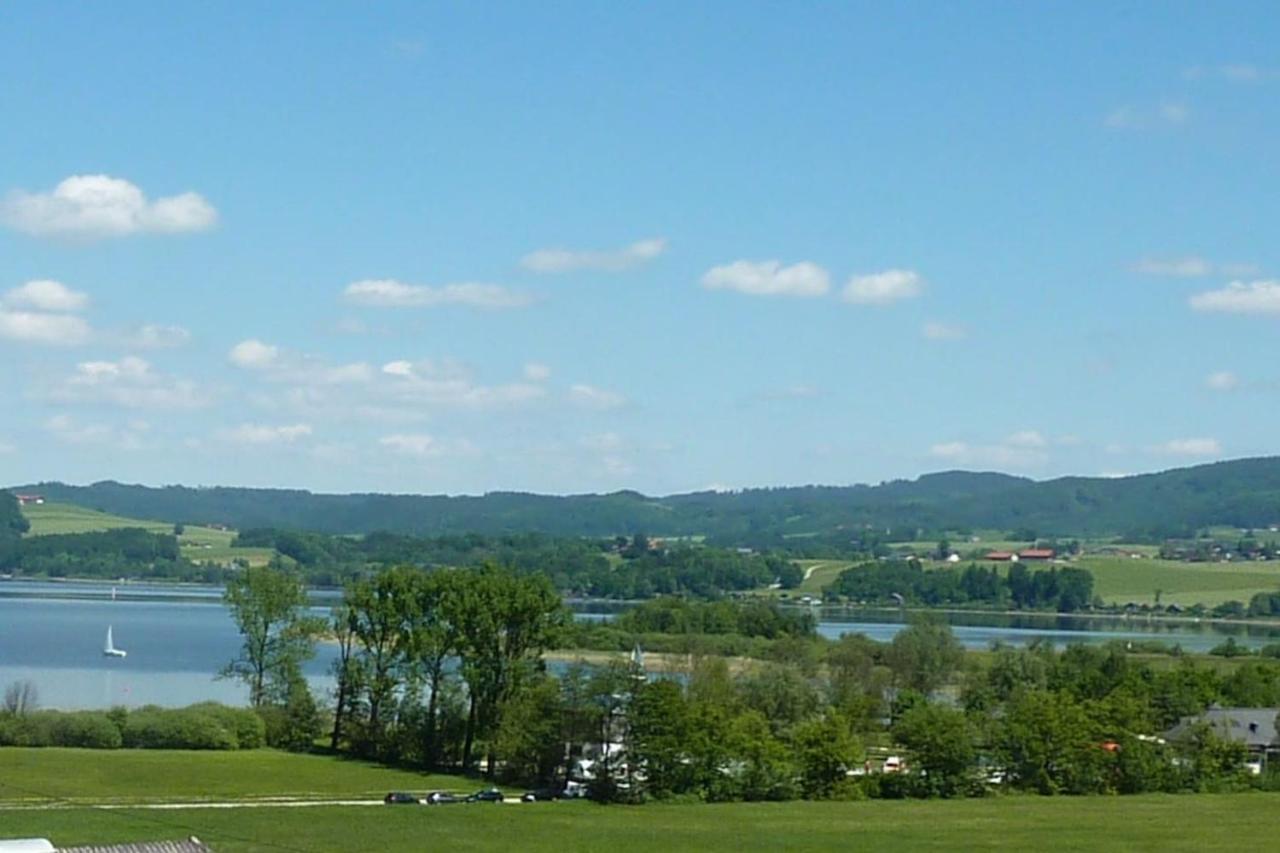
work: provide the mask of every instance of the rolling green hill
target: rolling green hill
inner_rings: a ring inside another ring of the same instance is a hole
[[[798,536],[854,536],[861,530],[1032,529],[1042,536],[1116,536],[1162,538],[1217,524],[1239,527],[1265,527],[1280,521],[1280,457],[1230,461],[1126,478],[1069,477],[1040,482],[996,473],[946,472],[872,486],[809,486],[650,497],[630,491],[599,495],[552,496],[501,492],[463,497],[367,494],[335,495],[293,490],[168,487],[154,488],[107,481],[84,487],[50,483],[18,487],[20,491],[37,491],[55,501],[93,507],[123,516],[239,527],[278,527],[334,533],[364,533],[381,530],[418,534],[540,532],[551,535],[606,536],[641,532],[658,536],[703,536],[722,543],[770,545]]]
[[[142,529],[155,534],[168,534],[173,532],[174,522],[148,520],[123,516],[75,505],[50,501],[43,504],[23,506],[20,510],[28,525],[27,536],[88,533],[130,528]],[[231,548],[236,532],[194,525],[184,525],[182,535],[177,538],[182,555],[192,561],[225,564],[236,558],[245,559],[252,564],[265,564],[274,552],[268,548]]]

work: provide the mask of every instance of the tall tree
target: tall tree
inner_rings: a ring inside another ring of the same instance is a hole
[[[927,694],[943,686],[963,661],[963,648],[955,638],[949,626],[941,621],[921,617],[895,636],[887,655],[889,665],[901,686]]]
[[[368,734],[374,747],[381,748],[387,722],[383,715],[393,706],[398,690],[404,682],[411,623],[415,620],[418,603],[415,592],[417,570],[409,567],[398,567],[384,571],[369,579],[358,581],[347,589],[346,602],[353,615],[352,630],[360,646],[368,715]]]
[[[316,635],[319,629],[318,621],[306,615],[306,591],[299,578],[276,563],[272,565],[248,568],[231,578],[226,587],[224,599],[243,638],[240,654],[220,672],[221,677],[236,678],[248,685],[251,705],[259,707],[271,701],[274,689],[284,701],[293,678],[300,677],[301,665],[314,655]]]
[[[428,691],[423,751],[429,765],[435,766],[440,760],[440,734],[438,724],[439,709],[447,675],[446,662],[460,652],[463,640],[460,628],[458,594],[465,579],[465,574],[452,571],[439,571],[417,575],[414,586],[415,605],[406,627],[408,634],[405,645],[409,665]]]
[[[509,568],[489,564],[466,575],[456,598],[459,633],[465,638],[461,670],[468,687],[469,709],[463,752],[463,766],[470,766],[476,737],[492,735],[499,723],[503,705],[518,687],[521,681],[539,662],[541,653],[553,642],[567,622],[567,613],[559,596],[544,575],[519,575]],[[492,775],[497,758],[490,743],[487,772]]]
[[[356,613],[346,601],[335,608],[332,615],[331,628],[337,645],[338,655],[332,663],[332,673],[335,679],[334,699],[335,703],[331,741],[331,749],[338,749],[345,734],[345,725],[352,711],[362,684],[361,663],[356,654]]]

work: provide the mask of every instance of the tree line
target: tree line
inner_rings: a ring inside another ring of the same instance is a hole
[[[489,564],[475,569],[423,571],[413,567],[390,568],[351,583],[326,625],[309,614],[301,578],[273,567],[249,568],[228,585],[226,596],[244,640],[240,654],[223,672],[246,683],[253,706],[295,724],[300,742],[314,732],[314,714],[300,667],[314,652],[315,638],[326,633],[337,647],[330,745],[362,756],[395,761],[412,760],[430,767],[473,768],[482,755],[491,774],[497,762],[497,737],[510,704],[543,669],[542,652],[554,645],[571,618],[548,578]]]
[[[1088,570],[1074,567],[1050,568],[1033,570],[1020,563],[1013,563],[1003,575],[997,568],[971,564],[960,570],[949,569],[926,570],[919,561],[887,561],[865,563],[844,571],[826,589],[827,594],[859,602],[892,604],[916,604],[933,607],[945,605],[978,604],[1001,608],[1050,609],[1060,612],[1074,612],[1090,606],[1093,601],[1093,576]]]
[[[387,569],[351,585],[324,627],[308,613],[299,580],[273,568],[250,569],[228,599],[245,633],[245,649],[227,672],[246,681],[255,704],[271,720],[310,721],[299,746],[320,733],[314,704],[302,709],[300,664],[321,629],[338,649],[326,737],[330,747],[372,759],[444,770],[478,772],[512,783],[561,785],[570,779],[583,780],[598,799],[633,801],[688,796],[706,800],[747,799],[974,796],[1002,787],[1044,794],[1134,793],[1146,791],[1226,790],[1273,782],[1247,775],[1242,747],[1205,726],[1191,726],[1176,740],[1161,737],[1172,725],[1215,704],[1280,707],[1280,664],[1254,658],[1222,672],[1173,657],[1167,667],[1134,661],[1122,646],[996,648],[989,656],[967,656],[944,623],[916,621],[884,645],[853,634],[828,642],[815,635],[811,622],[761,602],[650,602],[619,618],[620,631],[646,631],[635,636],[772,636],[766,658],[731,665],[725,656],[690,656],[681,676],[654,677],[626,660],[549,672],[542,653],[573,636],[568,613],[548,580],[492,565],[470,570]],[[889,750],[903,758],[893,773],[878,765]]]

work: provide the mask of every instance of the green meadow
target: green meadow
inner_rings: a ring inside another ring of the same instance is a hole
[[[100,752],[0,749],[0,837],[48,837],[60,846],[133,842],[197,836],[220,853],[280,850],[307,851],[539,851],[594,850],[628,853],[658,849],[712,851],[891,850],[1092,851],[1096,850],[1233,851],[1274,849],[1274,826],[1280,818],[1280,794],[1084,797],[997,796],[976,800],[817,802],[603,806],[582,802],[453,806],[313,805],[274,808],[264,797],[305,796],[376,800],[389,790],[476,789],[480,782],[394,770],[335,758],[274,753]],[[160,810],[138,808],[137,802],[189,802],[196,798],[222,802]],[[243,807],[226,807],[226,800],[245,799]]]
[[[29,536],[87,533],[126,528],[139,528],[160,534],[172,533],[175,526],[169,523],[123,517],[71,504],[47,503],[22,507],[22,512],[30,524]],[[179,543],[184,557],[197,562],[229,563],[234,559],[246,559],[252,564],[265,564],[272,556],[272,550],[263,548],[231,548],[236,532],[195,525],[185,525]]]
[[[1211,606],[1233,599],[1247,602],[1255,593],[1280,589],[1280,562],[1252,562],[1196,563],[1150,559],[1137,559],[1117,557],[1085,557],[1072,564],[1093,572],[1096,593],[1109,603],[1155,603],[1156,591],[1160,590],[1160,604],[1188,606],[1200,603]]]

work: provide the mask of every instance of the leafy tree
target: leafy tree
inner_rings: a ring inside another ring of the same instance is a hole
[[[779,801],[792,799],[799,793],[795,782],[797,767],[785,743],[775,736],[769,720],[761,712],[749,710],[739,715],[732,721],[727,736],[728,750],[740,764],[737,781],[741,798],[750,801]]]
[[[891,729],[892,738],[907,750],[912,764],[922,772],[916,779],[919,795],[953,797],[963,794],[972,776],[976,754],[972,728],[963,712],[937,704],[923,703],[910,708],[897,718]]]
[[[820,717],[811,718],[795,728],[793,735],[794,753],[800,766],[800,783],[802,791],[807,798],[820,799],[831,798],[842,794],[848,783],[848,771],[863,764],[865,754],[862,745],[852,732],[848,721],[837,713],[832,712]]]
[[[659,799],[688,791],[692,785],[692,771],[685,761],[690,734],[690,709],[678,684],[669,680],[661,680],[640,685],[636,690],[629,714],[630,738],[628,744],[628,760],[637,767],[643,769],[645,789],[649,795]]]
[[[1003,723],[998,730],[998,750],[1015,786],[1045,794],[1064,793],[1080,794],[1100,792],[1107,787],[1106,767],[1110,760],[1110,753],[1103,748],[1103,740],[1095,725],[1083,708],[1066,694],[1035,690],[1017,694],[1007,706]]]
[[[499,725],[504,704],[540,661],[540,655],[562,631],[568,617],[560,598],[545,576],[518,575],[508,568],[489,565],[468,573],[456,599],[459,634],[465,638],[461,670],[468,687],[469,703],[468,722],[463,751],[463,766],[470,766],[476,736],[489,736]],[[490,746],[487,773],[492,775],[497,757]]]
[[[345,725],[363,688],[364,679],[361,662],[356,653],[356,636],[357,614],[346,600],[334,608],[331,619],[331,629],[337,648],[338,653],[331,665],[335,683],[333,724],[330,741],[331,749],[338,750],[345,733]]]
[[[239,655],[223,669],[220,676],[240,679],[249,687],[251,705],[258,707],[269,701],[272,686],[287,690],[291,679],[300,672],[301,665],[314,654],[315,636],[319,628],[315,620],[306,615],[306,592],[299,579],[276,564],[246,569],[229,581],[223,595],[244,640]]]
[[[963,660],[963,649],[946,623],[935,619],[918,618],[895,636],[887,653],[887,661],[899,684],[927,695],[947,682]]]

